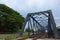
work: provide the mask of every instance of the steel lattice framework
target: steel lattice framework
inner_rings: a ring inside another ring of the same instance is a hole
[[[30,30],[33,30],[31,29],[35,30],[35,32],[36,34],[41,32],[45,32],[47,29],[48,33],[48,37],[49,36],[53,35],[56,39],[58,36],[58,35],[55,22],[53,17],[52,12],[51,10],[46,10],[48,11],[37,12],[33,13],[29,13],[26,18],[24,24],[23,22],[23,27],[22,28],[19,36],[22,37],[24,32],[25,27],[27,24],[27,28]],[[30,31],[27,33],[30,34],[32,32]],[[32,33],[34,33],[33,31]]]

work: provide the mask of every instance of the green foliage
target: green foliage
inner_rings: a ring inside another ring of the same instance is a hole
[[[21,30],[22,24],[24,22],[24,18],[17,12],[3,4],[0,4],[0,33],[10,33],[17,32],[20,28]]]
[[[24,32],[23,35],[24,39],[25,38],[29,37],[28,33],[26,32]]]
[[[32,29],[28,29],[27,27],[26,32],[34,32],[34,30]]]

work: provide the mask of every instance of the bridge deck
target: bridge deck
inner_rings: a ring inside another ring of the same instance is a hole
[[[40,34],[36,34],[26,38],[17,39],[20,40],[43,40],[48,39],[47,37],[47,33],[38,33]],[[50,40],[50,39],[54,40],[52,37],[50,38],[49,39]]]

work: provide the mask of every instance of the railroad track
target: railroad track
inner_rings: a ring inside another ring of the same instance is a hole
[[[40,33],[35,35],[34,35],[31,37],[29,38],[33,38],[33,40],[41,39],[46,38],[46,35],[48,34],[44,33]]]
[[[31,36],[27,38],[17,39],[20,40],[25,40],[29,38],[33,38],[31,39],[34,40],[46,38],[47,33],[38,33],[40,34],[36,34]]]

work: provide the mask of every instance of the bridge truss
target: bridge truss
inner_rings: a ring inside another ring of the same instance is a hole
[[[48,37],[52,36],[53,35],[56,39],[58,36],[56,25],[53,17],[52,12],[51,10],[46,10],[48,11],[37,12],[33,13],[29,13],[26,18],[24,24],[23,22],[23,27],[22,28],[19,36],[22,37],[25,30],[26,29],[28,29],[28,35],[30,35],[30,33],[37,34],[41,32],[47,32],[48,33]]]

